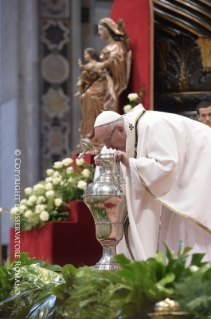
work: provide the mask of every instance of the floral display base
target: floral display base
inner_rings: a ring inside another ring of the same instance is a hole
[[[28,231],[21,231],[20,240],[20,252],[29,252],[29,257],[44,260],[62,266],[66,264],[72,264],[76,267],[85,265],[90,266],[94,265],[98,262],[102,255],[102,247],[95,237],[95,230],[93,218],[89,210],[82,200],[74,201],[69,203],[70,209],[70,214],[67,222],[49,222],[44,226],[36,230],[35,229]],[[15,247],[15,233],[14,228],[11,228],[10,233],[10,253],[11,259],[13,259]]]

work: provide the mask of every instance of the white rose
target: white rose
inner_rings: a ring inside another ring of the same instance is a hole
[[[10,211],[11,215],[13,215],[14,217],[15,214],[20,212],[19,208],[15,207],[13,207]]]
[[[74,180],[71,176],[68,180],[68,182],[72,183]]]
[[[34,193],[37,195],[42,195],[45,191],[44,186],[41,184],[36,184],[33,188]]]
[[[38,204],[42,204],[42,203],[46,202],[46,198],[43,196],[39,196],[36,203]]]
[[[73,167],[67,167],[66,172],[68,173],[66,174],[71,174],[73,171]]]
[[[30,210],[27,210],[24,215],[25,215],[26,219],[27,218],[33,214],[34,213]]]
[[[54,200],[55,206],[60,206],[62,203],[62,199],[58,198],[57,198]]]
[[[90,174],[90,170],[88,169],[84,169],[81,173],[84,177],[88,178]]]
[[[28,208],[24,205],[20,205],[20,207],[19,208],[21,213],[22,213]]]
[[[68,166],[73,163],[73,160],[70,158],[65,158],[67,159],[63,159],[62,162],[64,166]]]
[[[53,189],[53,185],[50,183],[46,183],[45,185],[45,189],[48,190],[52,190]]]
[[[46,206],[47,205],[45,205],[39,204],[41,205],[37,205],[35,209],[36,214],[37,213],[40,213],[45,210]]]
[[[34,205],[37,200],[37,197],[35,195],[31,195],[33,196],[30,196],[27,202],[27,205],[31,206]]]
[[[192,273],[198,270],[200,268],[194,265],[191,266],[189,268]]]
[[[128,104],[129,105],[127,105],[123,107],[124,113],[128,113],[132,108],[132,106]]]
[[[36,184],[35,186],[34,184],[33,190],[35,190],[35,191],[40,189],[44,189],[44,186],[41,184]]]
[[[63,163],[59,161],[55,162],[53,166],[55,169],[59,169],[63,167]]]
[[[78,166],[82,166],[85,162],[83,158],[82,159],[78,159],[77,157],[76,162],[76,163]]]
[[[47,169],[46,172],[48,176],[52,176],[54,174],[54,170],[52,169]]]
[[[53,198],[55,194],[55,192],[51,190],[50,190],[46,192],[46,197],[51,198]]]
[[[32,188],[30,187],[28,187],[24,189],[24,191],[27,197],[28,196],[32,194]]]
[[[48,177],[44,180],[48,183],[49,182],[52,182],[53,178],[51,177]]]
[[[57,177],[59,178],[54,178],[53,180],[53,184],[56,185],[58,185],[61,181],[62,180],[61,177]]]
[[[78,188],[84,190],[87,185],[87,182],[80,180],[77,185]]]
[[[28,200],[24,199],[20,201],[21,206],[23,204],[24,205],[28,202],[26,201]]]
[[[54,171],[53,177],[60,177],[62,175],[58,174],[60,173],[56,171],[55,173]]]
[[[127,96],[130,101],[133,101],[137,99],[138,98],[138,94],[136,93],[132,93]]]
[[[40,219],[43,221],[48,221],[49,220],[49,216],[48,212],[44,211],[42,211],[40,215]]]

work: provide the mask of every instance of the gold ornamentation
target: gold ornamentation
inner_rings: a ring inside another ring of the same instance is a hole
[[[155,304],[154,313],[149,313],[148,316],[149,316],[153,319],[163,319],[186,318],[187,312],[180,311],[180,306],[178,302],[173,300],[171,300],[168,298],[165,299],[165,300],[158,302]]]

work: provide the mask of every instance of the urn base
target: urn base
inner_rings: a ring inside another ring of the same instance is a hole
[[[116,246],[111,247],[107,247],[103,246],[103,255],[99,262],[93,267],[93,270],[103,271],[108,270],[106,271],[111,271],[115,272],[116,270],[120,268],[120,266],[116,260],[112,257],[116,255]]]

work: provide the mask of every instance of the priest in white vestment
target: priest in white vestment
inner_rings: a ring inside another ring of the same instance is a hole
[[[109,149],[115,149],[115,160],[120,160],[124,178],[126,183],[127,208],[129,220],[128,238],[129,242],[129,248],[124,237],[117,247],[117,253],[124,253],[127,257],[142,260],[154,256],[157,250],[159,237],[159,251],[164,251],[163,240],[171,250],[178,251],[180,240],[184,246],[190,246],[194,249],[190,252],[206,253],[204,260],[211,261],[211,197],[210,192],[211,170],[211,131],[209,127],[196,121],[175,114],[152,111],[146,111],[140,103],[128,113],[122,116],[112,111],[104,111],[95,120],[95,137]],[[160,223],[161,227],[159,234]]]

